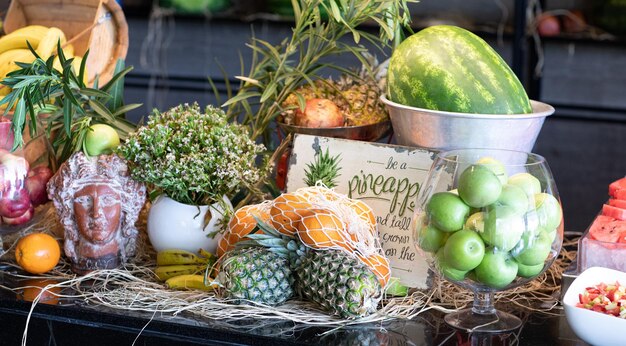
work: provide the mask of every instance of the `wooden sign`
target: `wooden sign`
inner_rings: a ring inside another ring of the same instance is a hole
[[[294,138],[293,150],[290,158],[286,189],[289,192],[305,186],[305,172],[310,164],[314,163],[318,153],[328,151],[329,155],[339,157],[339,175],[336,179],[335,191],[348,195],[348,197],[364,201],[374,210],[383,249],[391,264],[393,276],[399,278],[401,283],[407,286],[422,289],[429,288],[428,268],[424,258],[417,252],[414,244],[411,223],[418,192],[426,177],[435,155],[434,151],[383,144],[297,134]]]

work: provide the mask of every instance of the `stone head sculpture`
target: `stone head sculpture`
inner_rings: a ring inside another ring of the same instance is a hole
[[[66,255],[71,259],[73,272],[81,274],[98,269],[114,269],[135,253],[135,244],[138,232],[135,225],[146,198],[146,190],[144,185],[135,181],[131,178],[125,161],[117,155],[104,155],[89,157],[78,151],[66,161],[48,183],[48,194],[54,205],[65,232],[64,250]]]

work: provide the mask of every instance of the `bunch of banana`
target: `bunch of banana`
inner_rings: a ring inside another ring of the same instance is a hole
[[[70,44],[66,44],[66,37],[62,30],[56,27],[47,27],[39,25],[31,25],[18,29],[4,36],[0,37],[0,80],[4,79],[9,73],[19,68],[16,62],[30,63],[34,61],[35,57],[28,48],[28,43],[44,61],[53,56],[57,56],[54,62],[54,66],[58,71],[62,68],[57,55],[57,47],[59,40],[63,48],[63,53],[67,59],[74,58],[72,65],[77,74],[82,60],[81,56],[74,56],[74,47]],[[0,94],[8,94],[8,88],[1,88]]]
[[[169,249],[157,252],[157,266],[155,269],[155,273],[158,279],[165,282],[168,288],[177,289],[199,289],[207,291],[214,290],[213,286],[205,284],[205,278],[205,273],[212,268],[216,260],[216,256],[201,248],[198,255],[191,252],[179,249]],[[213,281],[209,279],[206,282]]]

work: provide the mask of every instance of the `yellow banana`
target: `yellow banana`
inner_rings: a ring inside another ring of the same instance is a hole
[[[156,267],[154,271],[160,281],[165,281],[170,278],[177,276],[188,274],[198,274],[203,273],[206,269],[208,265],[200,264],[188,264],[184,265],[174,265],[160,266]]]
[[[186,275],[181,275],[173,277],[169,279],[165,282],[168,288],[173,289],[196,289],[206,291],[211,291],[219,287],[215,284],[209,285],[204,285],[204,275],[196,274],[190,274]],[[210,278],[208,278],[207,282],[214,281]]]
[[[39,25],[30,25],[14,31],[0,38],[0,53],[13,49],[26,48],[28,47],[26,42],[28,41],[34,49],[37,49],[41,41],[49,29]]]
[[[56,27],[50,27],[44,36],[41,40],[36,50],[39,56],[45,61],[51,56],[56,53],[57,45],[60,39],[60,44],[62,45],[66,42],[66,38],[62,30]]]
[[[192,264],[207,264],[209,261],[209,259],[201,257],[191,252],[185,250],[177,249],[170,249],[166,250],[160,251],[157,254],[157,265],[160,266],[169,265]]]
[[[73,69],[77,77],[80,72],[80,66],[82,62],[82,57],[76,56],[74,56],[74,60],[72,62]],[[86,65],[85,67],[85,72],[83,78],[83,83],[86,84],[88,83],[88,73]]]
[[[35,58],[31,51],[28,49],[13,49],[0,54],[0,79],[4,79],[8,73],[18,69],[16,62],[23,62],[28,63],[32,62]]]
[[[70,59],[74,57],[74,49],[73,45],[70,44],[63,48],[63,52],[66,59]],[[55,57],[53,64],[53,68],[61,72],[62,72],[62,66],[60,62],[59,56],[58,53]],[[80,66],[80,62],[83,60],[81,58],[78,62],[77,66],[75,62],[71,63],[73,64],[73,70],[74,70],[76,74],[78,74]]]

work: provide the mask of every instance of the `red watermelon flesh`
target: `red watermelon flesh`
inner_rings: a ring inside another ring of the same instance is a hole
[[[626,209],[626,200],[616,199],[609,199],[608,204],[612,206],[624,209]]]
[[[589,235],[594,239],[600,241],[606,242],[610,242],[614,243],[619,241],[622,235],[626,235],[626,221],[617,220],[612,217],[604,215],[598,215],[590,227],[589,231]]]
[[[611,183],[609,186],[609,195],[615,199],[626,200],[626,177],[625,177]]]
[[[622,221],[626,220],[626,209],[621,208],[614,206],[606,204],[604,204],[602,210],[602,215],[611,217]]]

